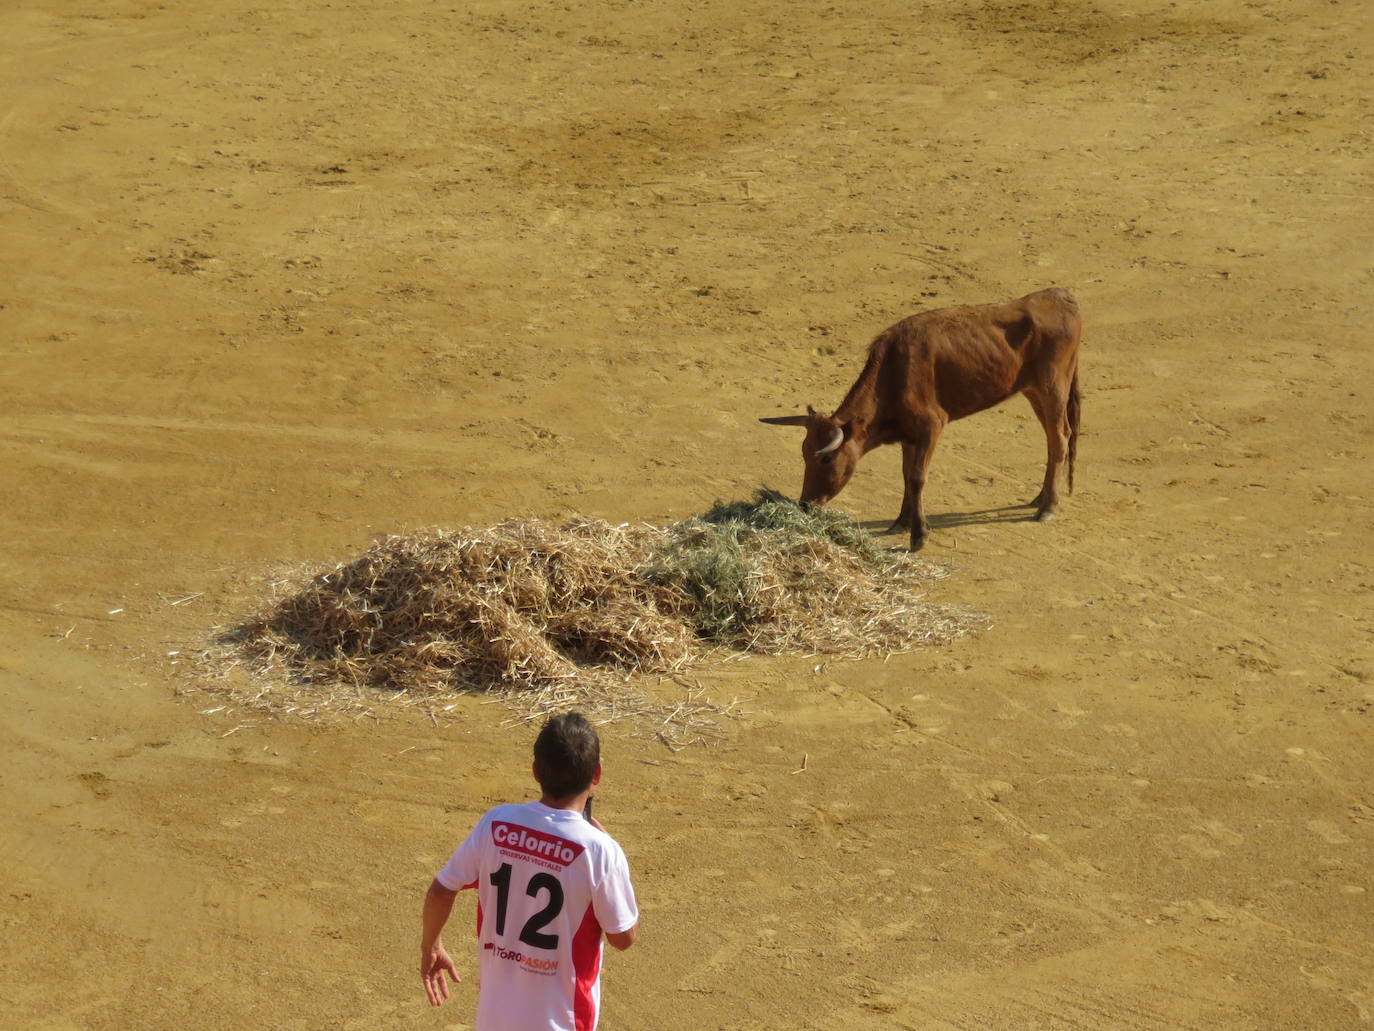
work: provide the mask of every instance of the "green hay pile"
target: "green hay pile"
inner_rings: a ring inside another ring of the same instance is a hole
[[[384,538],[352,562],[289,584],[264,613],[221,636],[220,659],[247,664],[258,686],[257,702],[319,707],[310,689],[387,689],[414,695],[493,689],[518,693],[534,713],[571,704],[625,706],[624,682],[633,674],[678,674],[718,648],[766,654],[812,652],[857,657],[949,641],[980,626],[977,617],[918,601],[924,586],[944,575],[938,567],[902,552],[887,552],[851,520],[832,510],[803,508],[774,491],[761,491],[754,501],[719,504],[707,513],[663,528],[583,519],[557,524],[536,520],[503,522],[484,530],[436,531]]]

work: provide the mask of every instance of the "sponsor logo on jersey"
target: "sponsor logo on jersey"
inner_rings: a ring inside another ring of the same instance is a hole
[[[516,824],[494,821],[492,825],[493,838],[497,847],[504,851],[530,858],[544,865],[553,865],[559,868],[565,867],[575,861],[584,852],[584,846],[566,839],[536,831]]]
[[[523,968],[533,973],[548,975],[554,974],[558,971],[559,961],[555,958],[545,958],[526,955],[518,950],[508,949],[489,941],[482,946],[484,950],[492,952],[499,959],[520,964]]]

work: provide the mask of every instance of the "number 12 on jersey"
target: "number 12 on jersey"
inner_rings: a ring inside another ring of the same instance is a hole
[[[553,950],[557,948],[559,939],[556,934],[543,933],[543,929],[559,915],[564,903],[564,895],[562,886],[558,879],[548,872],[538,871],[531,876],[524,890],[524,895],[536,900],[541,892],[547,891],[548,897],[543,908],[528,918],[518,936],[519,941],[534,948]],[[512,863],[505,863],[490,875],[490,880],[497,891],[497,903],[495,919],[495,932],[498,937],[504,937],[513,871]]]

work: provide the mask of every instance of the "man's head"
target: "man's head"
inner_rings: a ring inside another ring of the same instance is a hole
[[[580,794],[598,781],[600,776],[599,739],[597,733],[581,713],[572,712],[551,717],[545,722],[534,744],[534,775],[548,799],[566,799]]]

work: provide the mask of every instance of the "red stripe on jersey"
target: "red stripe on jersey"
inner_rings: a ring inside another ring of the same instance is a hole
[[[575,982],[574,987],[574,1031],[593,1031],[597,1022],[596,1000],[592,991],[599,977],[602,956],[601,937],[602,930],[589,903],[583,919],[574,935],[571,946]]]
[[[480,940],[483,921],[483,912],[479,896],[479,900],[476,907],[476,937]],[[463,890],[476,889],[479,882],[475,880],[462,886],[459,890]]]

